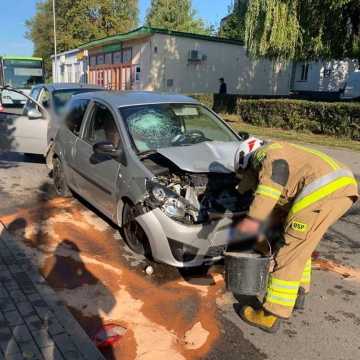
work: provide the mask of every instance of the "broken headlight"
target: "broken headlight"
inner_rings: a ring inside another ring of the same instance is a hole
[[[169,217],[174,219],[181,220],[185,219],[186,215],[186,211],[189,206],[191,206],[187,201],[187,200],[165,186],[156,182],[147,179],[146,183],[146,187],[149,194],[150,199],[153,204],[158,207]]]

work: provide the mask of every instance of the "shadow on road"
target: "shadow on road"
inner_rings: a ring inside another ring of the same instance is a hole
[[[45,164],[45,159],[42,155],[32,154],[24,154],[15,152],[7,151],[1,151],[1,147],[0,150],[0,168],[9,168],[18,166],[18,163],[30,163]]]
[[[83,305],[84,314],[78,310],[70,309],[83,326],[90,337],[94,338],[98,331],[102,328],[104,324],[101,317],[101,313],[109,314],[115,305],[115,299],[111,292],[101,280],[92,274],[81,259],[81,251],[75,243],[65,238],[61,243],[58,244],[53,257],[54,263],[46,278],[49,284],[56,290],[60,290],[67,289],[67,298],[76,297],[80,295],[82,288],[86,295],[86,285],[96,285],[96,291],[101,294],[100,301],[95,298],[88,303]],[[103,352],[107,359],[111,360],[115,359],[113,352],[111,347],[105,347]],[[73,298],[73,300],[76,304],[77,299]],[[84,295],[85,300],[89,298]],[[91,317],[87,315],[90,311]],[[98,315],[92,315],[96,312]],[[74,291],[73,295],[70,293]]]

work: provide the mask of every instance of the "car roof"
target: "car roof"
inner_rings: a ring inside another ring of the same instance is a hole
[[[34,88],[43,87],[47,88],[50,91],[64,90],[79,89],[95,89],[102,90],[105,88],[95,85],[84,84],[78,83],[50,83],[48,84],[38,84],[34,86]]]
[[[173,93],[152,92],[148,91],[99,91],[94,93],[79,94],[74,96],[73,99],[80,98],[88,98],[102,100],[110,104],[115,107],[122,107],[136,105],[152,104],[163,103],[184,103],[199,104],[199,102],[191,97],[179,94]]]

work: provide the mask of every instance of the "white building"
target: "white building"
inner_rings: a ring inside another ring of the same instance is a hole
[[[321,61],[306,62],[302,62],[294,64],[292,87],[292,91],[301,93],[322,92],[338,92],[343,89],[351,73],[355,72],[359,67],[359,62],[356,60],[347,59],[343,60]]]
[[[142,27],[128,33],[116,35],[84,44],[77,49],[58,54],[57,69],[57,82],[85,82],[99,85],[116,90],[123,90],[127,89],[187,93],[216,93],[219,89],[219,78],[223,77],[227,83],[228,93],[249,96],[288,96],[290,92],[303,93],[338,93],[344,86],[350,74],[360,66],[356,60],[330,61],[316,61],[305,63],[276,63],[266,59],[256,60],[248,57],[244,46],[240,42],[221,38],[146,27]],[[53,57],[53,74],[55,74],[55,65]]]
[[[89,83],[101,85],[113,89],[126,89],[155,90],[185,93],[214,93],[219,91],[219,77],[224,78],[228,88],[228,93],[247,95],[261,95],[265,96],[288,95],[290,87],[291,67],[286,64],[274,63],[268,60],[252,60],[246,54],[246,50],[240,42],[214,37],[145,27],[141,27],[129,33],[112,36],[85,44],[78,49],[60,55],[60,61],[57,67],[59,81],[66,81],[70,78],[75,81],[73,66],[80,51],[88,51],[88,57],[87,74]]]
[[[88,69],[87,58],[87,51],[76,49],[72,50],[60,53],[57,54],[57,58],[56,69],[55,66],[55,55],[52,56],[52,68],[53,80],[54,82],[75,83],[87,83],[87,73]]]

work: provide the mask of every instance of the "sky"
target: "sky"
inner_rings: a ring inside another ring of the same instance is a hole
[[[18,0],[12,1],[0,0],[0,22],[1,26],[0,35],[0,55],[32,55],[33,47],[32,42],[26,39],[24,35],[26,31],[25,21],[33,16],[36,9],[35,5],[38,0]],[[193,5],[198,15],[204,19],[208,24],[218,25],[220,21],[228,12],[228,7],[232,2],[232,0],[193,0]],[[151,0],[139,0],[140,8],[140,21],[142,23]]]

